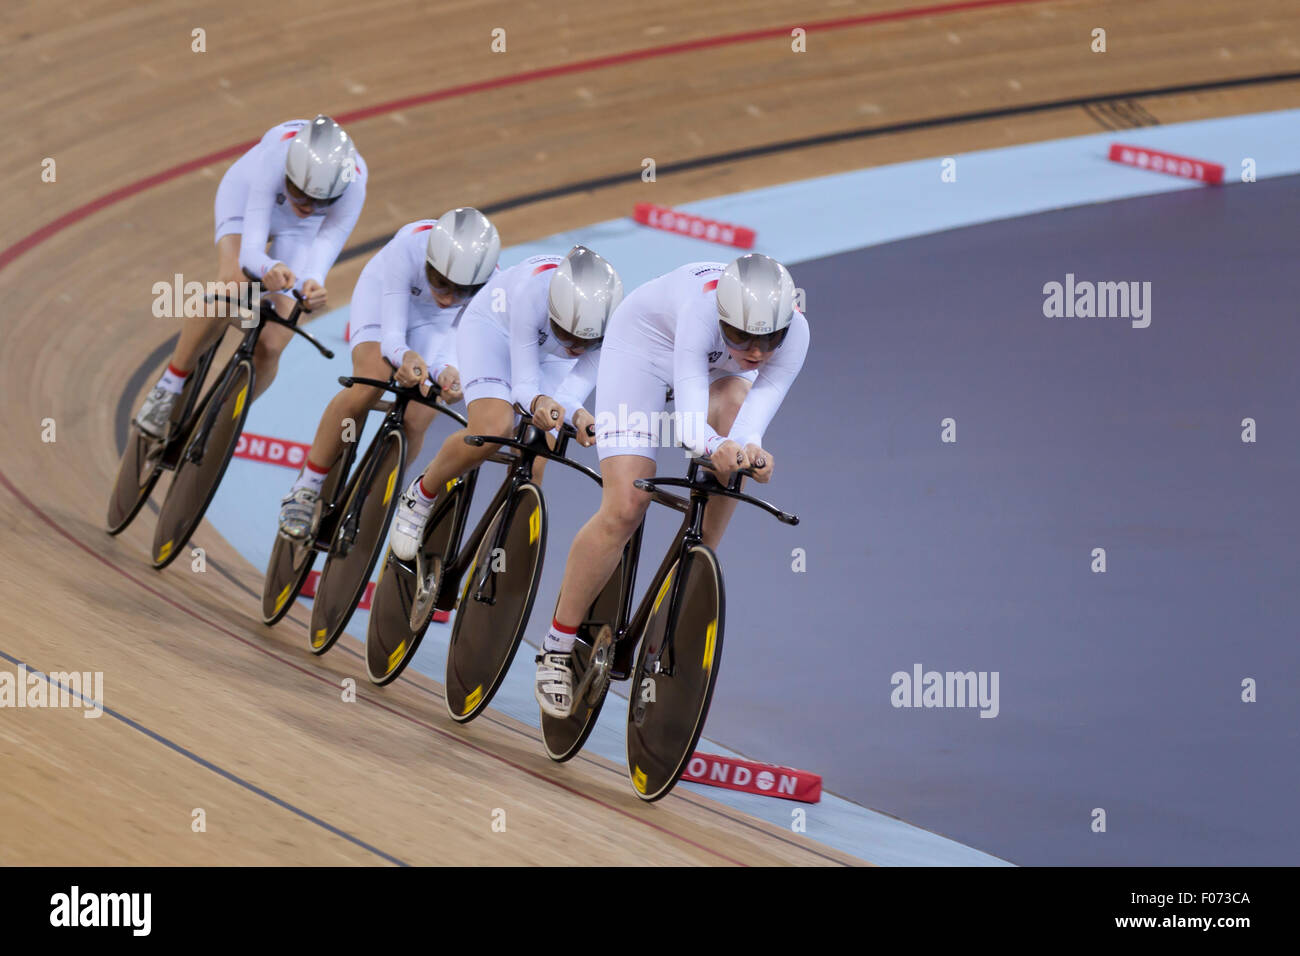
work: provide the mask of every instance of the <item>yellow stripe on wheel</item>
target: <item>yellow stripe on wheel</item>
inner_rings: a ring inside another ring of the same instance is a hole
[[[462,716],[468,715],[481,700],[483,695],[483,686],[479,685],[466,697],[464,710],[462,712]]]
[[[162,562],[170,555],[173,545],[173,540],[169,540],[163,544],[159,550],[157,561]]]
[[[531,545],[536,542],[540,534],[540,505],[531,514],[529,520],[529,544]]]
[[[652,608],[652,613],[657,613],[661,604],[669,589],[671,584],[673,574],[673,570],[670,570],[661,587]]]
[[[391,673],[395,667],[400,661],[403,654],[407,646],[406,640],[403,640],[389,657],[387,661],[388,669],[388,673]]]
[[[275,612],[279,612],[287,600],[292,589],[292,584],[287,584],[280,593],[276,600],[274,607]]]
[[[706,630],[706,636],[703,666],[706,671],[710,670],[712,665],[713,661],[718,620],[715,617],[709,624]]]
[[[319,628],[317,631],[312,640],[313,647],[319,647],[324,643],[327,632],[327,628]]]
[[[475,573],[476,567],[476,562],[471,564],[465,578],[465,582],[462,589],[458,605],[464,602]]]
[[[398,474],[397,468],[394,468],[388,477],[384,496],[382,502],[383,506],[387,506],[393,494]]]
[[[637,765],[634,770],[633,783],[638,792],[642,794],[646,794],[647,780],[647,775]]]
[[[246,383],[237,395],[234,412],[232,416],[232,420],[237,419],[242,411],[247,397],[248,387]]]

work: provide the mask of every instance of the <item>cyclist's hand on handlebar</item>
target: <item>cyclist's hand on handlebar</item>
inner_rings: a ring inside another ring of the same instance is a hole
[[[771,453],[766,451],[756,444],[750,443],[745,446],[745,452],[751,466],[754,470],[752,478],[761,483],[767,483],[770,479],[774,465],[774,459]]]
[[[285,291],[293,287],[297,279],[290,269],[282,263],[277,263],[264,273],[261,284],[266,291],[273,292]]]
[[[454,366],[449,365],[437,376],[437,382],[442,391],[442,399],[449,404],[459,402],[463,396],[459,372]]]
[[[558,428],[564,421],[566,409],[549,396],[539,395],[534,400],[532,404],[533,422],[536,427],[544,431],[548,431]]]
[[[312,279],[308,279],[303,282],[302,293],[306,310],[313,311],[325,307],[327,303],[327,292],[324,286]]]
[[[428,369],[420,355],[414,351],[408,350],[403,357],[402,365],[394,372],[394,378],[399,385],[406,387],[411,387],[423,382],[428,373]]]
[[[746,453],[737,442],[727,439],[714,452],[710,458],[718,481],[724,484],[728,483],[735,471],[739,468],[747,467],[750,463]]]
[[[595,444],[596,440],[594,429],[595,418],[586,409],[579,407],[573,414],[572,423],[576,432],[576,439],[581,446],[589,447]]]

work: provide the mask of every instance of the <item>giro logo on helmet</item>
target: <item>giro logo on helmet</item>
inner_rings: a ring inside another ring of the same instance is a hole
[[[742,256],[726,266],[716,285],[717,310],[723,334],[730,346],[739,349],[748,349],[755,346],[767,350],[779,347],[792,320],[794,309],[794,284],[789,272],[782,264],[767,256],[755,253]]]

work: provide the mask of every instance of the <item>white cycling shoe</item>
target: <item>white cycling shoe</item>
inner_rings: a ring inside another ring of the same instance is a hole
[[[574,684],[574,676],[572,666],[573,656],[571,652],[550,651],[540,654],[535,658],[538,665],[535,683],[535,696],[541,708],[547,715],[559,719],[567,718],[571,715]]]
[[[418,492],[417,486],[423,476],[417,476],[400,497],[398,508],[395,515],[390,540],[390,547],[395,556],[404,561],[410,561],[415,559],[433,503],[425,500]]]
[[[142,432],[153,439],[164,439],[168,434],[172,412],[179,395],[156,385],[148,395],[132,423]]]
[[[309,488],[298,488],[283,499],[279,519],[279,532],[287,537],[298,540],[305,540],[314,535],[316,528],[316,513],[320,498],[319,492]]]

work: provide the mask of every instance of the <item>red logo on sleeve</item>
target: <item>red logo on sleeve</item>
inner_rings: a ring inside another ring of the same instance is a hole
[[[282,135],[282,141],[287,140],[294,138],[297,134],[296,130],[290,131]]]
[[[557,268],[558,264],[552,264],[542,264],[533,270],[532,275],[537,275],[549,270]]]
[[[714,279],[704,284],[703,291],[706,292],[715,290],[718,284],[718,280]]]
[[[413,233],[418,233],[418,232],[431,230],[433,228],[432,224],[427,224],[416,227],[413,231]]]

